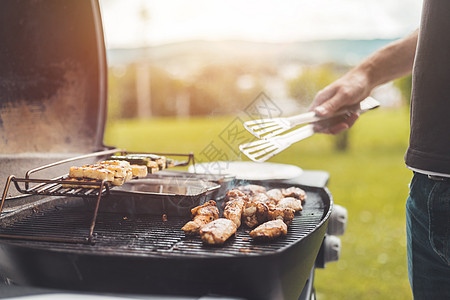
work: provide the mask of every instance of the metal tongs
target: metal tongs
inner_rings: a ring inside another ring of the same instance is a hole
[[[245,144],[239,146],[240,151],[252,160],[258,162],[263,162],[284,150],[293,144],[309,137],[315,133],[314,124],[321,121],[328,120],[324,125],[329,127],[342,121],[347,116],[353,113],[357,113],[361,114],[368,111],[379,107],[380,103],[372,97],[369,97],[359,103],[354,105],[342,108],[332,115],[326,116],[318,116],[313,112],[309,112],[290,117],[282,118],[264,119],[247,121],[242,124],[248,131],[261,140],[256,141]],[[285,134],[278,135],[297,126],[303,124],[309,124]]]

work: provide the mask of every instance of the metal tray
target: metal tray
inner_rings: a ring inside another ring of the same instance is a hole
[[[142,214],[159,215],[165,214],[169,216],[190,216],[190,210],[194,207],[202,204],[212,198],[212,194],[220,188],[219,184],[198,179],[175,177],[169,177],[165,178],[148,178],[132,180],[119,187],[112,188],[109,194],[104,196],[99,207],[99,212],[124,213],[131,215],[138,215]],[[90,198],[85,198],[86,205],[95,205],[95,201]]]
[[[211,199],[216,199],[216,201],[222,200],[225,196],[227,191],[233,187],[236,180],[236,176],[227,174],[221,174],[199,173],[194,173],[182,171],[168,170],[163,170],[153,174],[149,175],[150,178],[158,178],[162,179],[175,177],[189,179],[194,179],[206,181],[215,183],[221,186],[220,188],[214,191],[211,195]]]

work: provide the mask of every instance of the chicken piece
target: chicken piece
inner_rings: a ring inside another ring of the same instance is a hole
[[[219,212],[215,201],[211,200],[204,204],[191,209],[193,220],[186,223],[181,229],[188,235],[193,235],[198,234],[201,228],[206,224],[219,218]]]
[[[236,189],[238,189],[248,195],[251,196],[255,195],[259,193],[264,193],[266,192],[266,188],[262,186],[258,185],[246,185],[244,186],[240,186]]]
[[[249,233],[250,236],[255,239],[265,239],[269,240],[274,239],[280,236],[285,236],[287,233],[287,226],[282,220],[278,219],[270,221],[264,223],[260,225]]]
[[[237,228],[239,228],[241,224],[241,219],[243,210],[245,205],[245,201],[241,198],[237,198],[239,199],[229,201],[227,202],[223,213],[223,217],[232,221],[235,223]]]
[[[291,224],[294,217],[294,215],[295,211],[291,208],[272,208],[268,210],[267,219],[270,220],[274,220],[278,219],[283,220],[286,225],[290,225]]]
[[[237,189],[232,189],[227,191],[224,201],[222,204],[222,209],[225,209],[226,205],[229,201],[232,201],[240,199],[244,200],[244,202],[250,201],[249,200],[249,196]]]
[[[250,198],[250,202],[260,202],[267,203],[271,200],[270,199],[265,193],[259,193],[252,195]]]
[[[297,187],[289,187],[291,188],[283,189],[281,191],[284,197],[293,197],[298,199],[302,201],[305,201],[306,199],[306,192],[303,190]]]
[[[275,204],[278,204],[279,201],[284,198],[284,197],[281,190],[279,189],[272,189],[268,191],[267,190],[266,194],[272,202],[275,202]]]
[[[279,201],[276,207],[281,208],[290,208],[297,212],[302,210],[302,201],[296,198],[290,197],[286,197]]]
[[[240,190],[238,189],[232,189],[228,191],[227,192],[225,198],[225,202],[238,199],[242,199],[245,201],[249,201],[249,196]]]
[[[268,220],[267,219],[269,209],[267,205],[265,203],[261,202],[246,202],[245,205],[242,215],[245,224],[250,228],[252,228]]]
[[[273,200],[268,196],[264,193],[259,193],[250,197],[250,202],[260,202],[264,203],[269,206],[276,206],[277,202]]]
[[[209,223],[203,226],[200,230],[200,235],[202,240],[205,244],[216,245],[220,245],[224,243],[228,238],[235,234],[237,229],[236,225],[233,221],[224,218],[220,218]]]

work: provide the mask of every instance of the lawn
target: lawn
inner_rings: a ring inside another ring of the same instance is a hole
[[[350,132],[350,148],[345,152],[334,151],[334,136],[317,135],[295,145],[275,157],[270,161],[294,164],[304,169],[316,169],[325,170],[330,173],[329,187],[335,202],[347,208],[349,215],[347,231],[342,237],[342,255],[338,262],[328,264],[324,270],[319,269],[316,273],[316,287],[319,299],[411,299],[406,268],[406,249],[404,208],[411,172],[404,167],[403,156],[407,146],[409,129],[409,117],[407,109],[398,109],[392,110],[380,109],[362,116]],[[227,158],[233,160],[245,160],[236,151],[237,144],[249,136],[241,132],[237,138],[230,135],[242,119],[234,117],[219,117],[211,116],[207,118],[176,119],[172,118],[156,118],[149,121],[117,121],[108,123],[104,143],[136,151],[165,152],[193,152],[200,161],[206,160],[214,153],[206,150],[214,146],[216,159]]]

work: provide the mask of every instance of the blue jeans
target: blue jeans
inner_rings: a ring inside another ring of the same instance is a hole
[[[450,186],[450,181],[437,181],[429,179],[426,175],[415,173],[412,179],[410,187],[410,193],[406,205],[407,252],[408,262],[408,275],[412,291],[415,299],[450,299]]]

